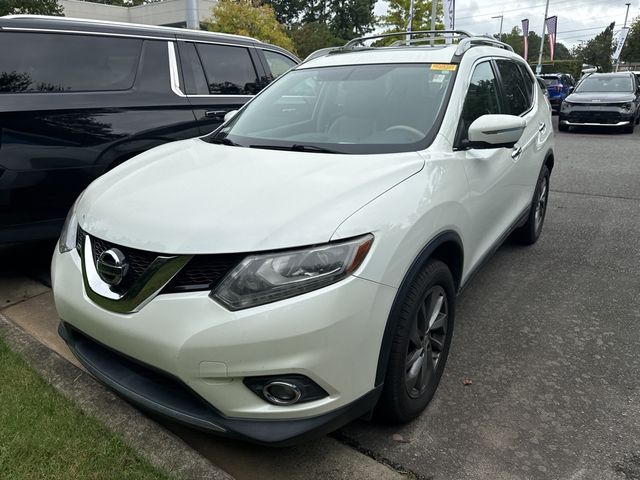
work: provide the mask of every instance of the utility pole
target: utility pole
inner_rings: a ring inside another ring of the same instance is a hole
[[[189,29],[199,30],[200,28],[199,22],[198,7],[198,0],[186,0],[186,27]]]
[[[436,26],[436,11],[437,1],[439,0],[432,0],[431,5],[431,30],[435,32]],[[434,44],[435,39],[435,35],[433,32],[431,35],[431,46],[435,45]]]
[[[497,15],[499,16],[494,16],[490,18],[495,19],[500,18],[500,25],[499,36],[499,40],[502,41],[503,24],[503,20],[504,16],[502,15]]]
[[[546,21],[548,13],[549,4],[549,0],[546,0],[545,14],[543,20],[543,27],[541,37],[540,49],[537,67],[536,68],[536,75],[540,75],[542,68],[542,60],[544,45],[546,26]]]

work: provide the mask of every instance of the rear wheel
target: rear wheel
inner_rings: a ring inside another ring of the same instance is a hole
[[[515,232],[516,237],[523,245],[530,245],[535,243],[538,239],[542,230],[546,213],[549,191],[549,182],[550,172],[546,165],[542,167],[526,223]]]
[[[445,367],[453,331],[455,311],[455,289],[453,279],[447,266],[442,261],[431,259],[421,273],[415,278],[402,301],[399,313],[382,394],[376,413],[379,419],[389,422],[400,423],[407,422],[418,416],[426,407],[434,395]]]

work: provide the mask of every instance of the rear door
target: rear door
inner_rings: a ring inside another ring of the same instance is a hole
[[[184,81],[184,92],[191,103],[202,134],[207,134],[219,126],[224,120],[224,115],[230,111],[238,109],[264,87],[269,81],[268,75],[261,63],[254,48],[249,46],[196,42],[181,40],[177,42]]]

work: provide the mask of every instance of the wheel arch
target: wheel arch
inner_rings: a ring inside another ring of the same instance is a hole
[[[426,245],[415,258],[403,278],[392,305],[385,327],[381,344],[375,378],[375,387],[383,385],[386,374],[394,333],[396,329],[402,299],[406,294],[413,280],[425,266],[428,260],[434,258],[440,260],[448,266],[453,277],[456,293],[460,287],[464,262],[464,252],[462,240],[457,232],[451,230],[440,233],[430,241]]]
[[[545,156],[544,165],[546,165],[550,173],[552,172],[554,165],[555,160],[554,158],[554,154],[552,150],[549,150]]]

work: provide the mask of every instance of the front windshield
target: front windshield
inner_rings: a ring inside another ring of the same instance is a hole
[[[456,64],[385,64],[381,65],[356,65],[301,69],[289,72],[267,89],[216,134],[210,137],[208,141],[224,141],[246,147],[296,149],[312,151],[330,151],[334,153],[379,153],[417,150],[428,138],[439,116],[455,72]]]
[[[542,77],[543,80],[547,86],[550,86],[559,84],[560,82],[558,77]]]
[[[633,85],[630,77],[614,76],[609,76],[607,77],[589,77],[583,80],[576,89],[576,92],[584,93],[591,92],[633,92]]]

